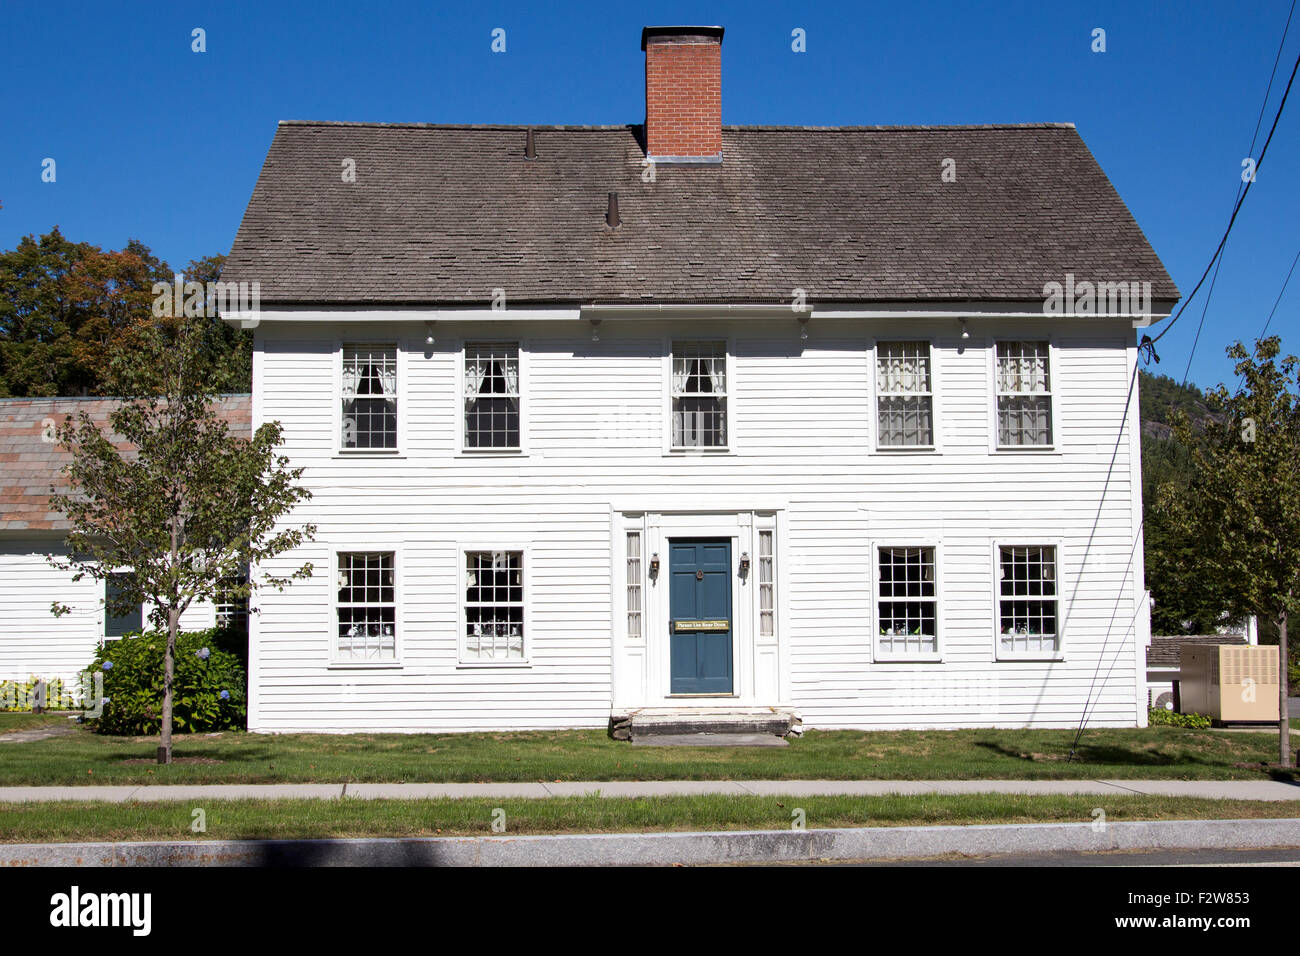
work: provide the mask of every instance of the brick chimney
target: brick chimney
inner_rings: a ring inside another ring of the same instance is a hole
[[[643,28],[641,46],[645,54],[646,80],[646,146],[648,158],[657,162],[718,163],[722,159],[720,51],[724,28],[716,26],[660,26]]]

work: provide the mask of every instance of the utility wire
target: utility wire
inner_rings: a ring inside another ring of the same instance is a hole
[[[1157,342],[1174,327],[1209,275],[1215,263],[1222,252],[1241,208],[1257,178],[1252,176],[1245,184],[1222,237],[1202,275],[1171,321],[1152,341],[1153,345]],[[1255,173],[1261,167],[1292,88],[1297,72],[1300,68],[1300,57],[1297,57],[1285,90],[1259,157],[1255,163]]]
[[[1087,560],[1105,503],[1106,494],[1118,455],[1124,431],[1124,425],[1128,420],[1139,372],[1138,359],[1145,347],[1150,354],[1154,354],[1154,345],[1174,326],[1196,294],[1219,260],[1234,223],[1248,193],[1255,180],[1253,175],[1244,185],[1244,190],[1239,186],[1239,194],[1224,234],[1198,282],[1168,325],[1153,339],[1146,338],[1139,347],[1134,363],[1134,369],[1129,385],[1124,410],[1122,414],[1114,448],[1108,468],[1092,530],[1081,561],[1080,579],[1087,564]],[[1113,628],[1115,615],[1118,610],[1120,596],[1117,599],[1098,660],[1097,667],[1086,699],[1079,726],[1070,750],[1069,757],[1070,762],[1075,758],[1079,740],[1081,739],[1092,705],[1093,694]],[[1280,119],[1300,65],[1300,57],[1297,58],[1263,147],[1255,164],[1256,173],[1262,163]],[[1284,44],[1297,0],[1293,0],[1275,62],[1260,113],[1260,120],[1263,115]],[[1135,531],[1134,539],[1125,573],[1126,578],[1134,558],[1138,542],[1141,540],[1145,519],[1143,518]],[[1122,652],[1123,643],[1121,639],[1120,649],[1106,674],[1107,681],[1118,659],[1118,655]],[[1257,118],[1256,130],[1252,138],[1251,153],[1258,134],[1260,122]],[[1076,579],[1074,593],[1071,599],[1072,608],[1080,581]],[[1129,632],[1131,632],[1140,604],[1130,621]],[[1209,293],[1207,292],[1206,308],[1208,308]],[[1215,282],[1212,278],[1210,293]],[[1300,252],[1296,259],[1300,262]],[[1201,330],[1198,328],[1197,339]],[[1291,268],[1295,269],[1295,261]],[[1290,271],[1287,278],[1289,283]],[[1286,282],[1282,289],[1285,291]],[[1202,326],[1204,321],[1203,309]],[[1139,422],[1136,427],[1141,427]],[[1217,268],[1215,274],[1217,279]]]
[[[1252,158],[1262,121],[1268,102],[1295,8],[1296,0],[1292,0],[1291,6],[1267,85],[1247,155]],[[1191,365],[1198,346],[1219,272],[1223,261],[1223,255],[1219,254],[1214,266],[1214,271],[1204,302],[1201,316],[1187,362],[1181,385],[1185,386],[1189,377]],[[1239,203],[1243,195],[1243,185],[1250,186],[1248,181],[1244,183],[1238,183],[1235,202]]]

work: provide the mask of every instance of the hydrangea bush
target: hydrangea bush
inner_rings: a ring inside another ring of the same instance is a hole
[[[246,672],[239,656],[221,647],[228,641],[217,629],[182,633],[177,636],[174,688],[173,732],[203,732],[244,728],[246,719]],[[98,651],[88,671],[103,673],[103,714],[91,722],[97,733],[136,736],[157,734],[160,729],[163,694],[163,658],[167,634],[157,631],[147,631],[104,644]]]

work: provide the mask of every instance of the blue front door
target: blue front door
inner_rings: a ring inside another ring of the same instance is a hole
[[[733,690],[732,663],[732,579],[731,544],[729,539],[678,539],[670,541],[670,619],[671,665],[670,694],[730,694]]]

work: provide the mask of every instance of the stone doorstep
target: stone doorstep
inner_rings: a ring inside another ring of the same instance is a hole
[[[702,733],[634,735],[631,740],[632,746],[707,747],[784,747],[789,745],[784,737],[769,733],[742,733],[730,732],[720,733],[702,732]]]
[[[765,708],[707,709],[673,708],[635,711],[625,717],[612,719],[611,724],[616,738],[634,740],[668,736],[677,737],[696,735],[766,735],[782,739],[795,728],[796,718],[793,712]]]

